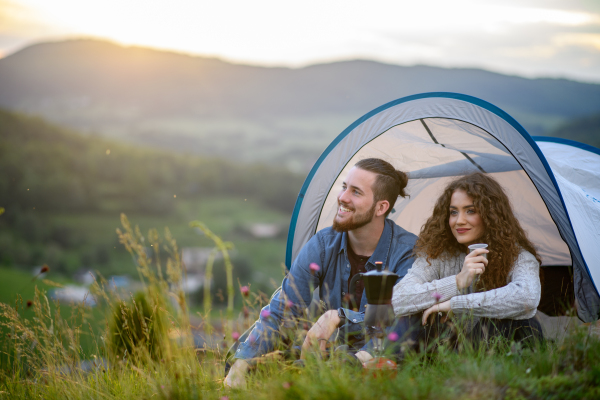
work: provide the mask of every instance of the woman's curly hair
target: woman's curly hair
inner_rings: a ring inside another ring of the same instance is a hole
[[[494,178],[482,173],[475,173],[458,178],[450,183],[436,202],[432,215],[423,226],[415,246],[415,255],[426,258],[429,263],[434,259],[442,257],[449,257],[468,252],[467,246],[459,243],[454,236],[449,225],[451,195],[457,190],[463,190],[472,199],[476,212],[481,216],[484,226],[484,235],[479,241],[488,244],[488,265],[484,273],[479,280],[478,287],[488,290],[506,286],[508,276],[521,250],[524,249],[533,254],[541,265],[541,259],[514,214],[509,200],[500,184]]]

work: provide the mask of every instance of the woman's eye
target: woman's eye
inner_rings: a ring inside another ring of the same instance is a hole
[[[457,215],[458,214],[456,210],[452,210],[451,212],[450,210],[450,215]]]
[[[474,214],[476,213],[474,209],[470,209],[466,211],[468,212],[466,213],[470,214]]]

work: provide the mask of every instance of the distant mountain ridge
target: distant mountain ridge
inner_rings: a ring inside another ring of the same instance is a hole
[[[472,95],[493,103],[511,114],[533,134],[544,134],[569,119],[600,111],[600,85],[559,79],[529,79],[474,69],[452,69],[424,66],[407,67],[360,60],[315,65],[297,69],[260,67],[234,64],[219,60],[136,47],[123,47],[112,43],[92,40],[71,40],[62,42],[36,44],[0,60],[0,107],[37,114],[66,125],[136,142],[200,153],[219,154],[243,160],[295,161],[300,164],[310,164],[334,137],[350,123],[377,106],[406,95],[435,91],[457,92]]]

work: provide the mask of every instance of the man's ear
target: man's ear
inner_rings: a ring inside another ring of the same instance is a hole
[[[382,201],[377,202],[376,209],[376,216],[381,216],[386,214],[390,207],[390,205],[389,201],[385,200],[380,200]]]

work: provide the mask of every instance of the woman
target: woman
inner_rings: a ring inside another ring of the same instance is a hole
[[[534,318],[541,294],[539,271],[541,260],[513,212],[508,198],[499,183],[489,176],[481,173],[475,173],[457,179],[450,183],[436,202],[433,213],[422,228],[415,247],[416,260],[407,274],[394,288],[392,302],[396,316],[400,317],[393,329],[399,342],[411,339],[417,345],[420,340],[427,340],[430,329],[417,329],[419,324],[426,325],[429,317],[449,313],[460,315],[470,314],[475,322],[470,337],[477,341],[487,334],[498,335],[517,340],[541,339],[541,327]],[[468,246],[477,243],[488,244],[488,249],[477,249],[469,253]],[[364,362],[372,357],[362,350],[356,356]]]

